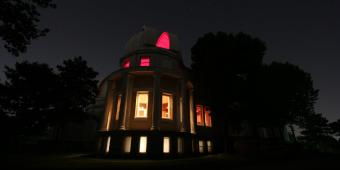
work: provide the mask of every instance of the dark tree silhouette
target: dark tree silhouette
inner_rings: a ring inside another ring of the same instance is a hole
[[[192,55],[191,57],[192,61],[192,67],[194,74],[195,91],[199,99],[198,100],[208,99],[205,102],[212,106],[214,105],[213,109],[225,111],[226,106],[240,100],[240,98],[245,81],[251,72],[261,67],[264,54],[266,48],[263,42],[244,33],[230,34],[219,32],[217,34],[209,33],[200,38],[191,49]],[[213,75],[219,75],[217,77]],[[214,101],[211,103],[208,101]]]
[[[1,94],[0,99],[0,117],[2,122],[10,122],[7,128],[11,131],[14,137],[27,137],[44,134],[49,126],[59,131],[57,137],[62,134],[63,125],[72,122],[80,122],[87,118],[86,107],[94,101],[97,89],[97,81],[93,79],[98,75],[93,69],[87,66],[87,62],[80,57],[77,57],[73,59],[65,60],[62,65],[57,65],[58,73],[56,73],[48,65],[35,62],[31,63],[25,61],[20,63],[16,63],[13,68],[5,66],[5,74],[7,78],[4,84],[0,84],[0,90]]]
[[[54,8],[57,6],[50,0],[0,0],[0,36],[5,43],[4,46],[9,52],[16,56],[18,56],[27,50],[27,46],[31,43],[32,40],[37,38],[41,36],[45,36],[49,30],[46,28],[39,28],[38,26],[40,14],[39,8]]]
[[[52,68],[51,68],[46,64],[36,63],[30,63],[25,61],[20,63],[15,64],[14,68],[5,67],[5,74],[7,78],[5,83],[6,89],[6,101],[3,102],[7,117],[8,115],[13,122],[13,123],[9,129],[14,131],[14,135],[38,135],[44,133],[48,124],[47,117],[53,110],[55,91],[55,87],[57,82],[57,78]]]
[[[245,96],[244,92],[248,78],[252,72],[255,72],[262,67],[262,61],[266,48],[264,42],[258,39],[243,33],[233,34],[219,32],[215,34],[211,33],[206,34],[195,43],[191,50],[192,67],[194,75],[194,81],[196,101],[204,103],[211,106],[213,115],[222,127],[217,129],[221,129],[227,144],[228,142],[228,124],[238,124],[242,120],[240,112],[242,111],[243,105],[242,101]],[[233,150],[228,146],[224,149],[227,151]]]
[[[305,116],[303,122],[301,126],[302,130],[301,132],[302,136],[298,138],[306,145],[304,146],[310,149],[318,151],[322,150],[322,144],[326,142],[328,143],[333,140],[335,141],[333,137],[330,136],[331,132],[331,130],[328,123],[328,120],[320,113],[316,114],[315,112],[315,114],[311,114],[307,116]]]
[[[310,74],[305,72],[297,66],[289,63],[281,63],[273,62],[272,64],[263,66],[261,70],[252,76],[250,78],[248,92],[249,96],[247,98],[247,109],[246,113],[249,113],[248,117],[250,117],[257,122],[267,125],[278,125],[282,126],[288,124],[293,125],[291,124],[301,125],[303,119],[307,116],[314,113],[314,105],[318,96],[318,90],[315,90],[313,86],[313,82]]]
[[[57,99],[56,109],[56,113],[51,118],[51,120],[56,127],[57,125],[57,139],[62,135],[65,124],[72,122],[79,122],[84,120],[89,116],[86,112],[87,105],[94,103],[95,98],[97,93],[97,80],[94,80],[98,73],[88,66],[86,61],[81,58],[83,57],[77,57],[73,59],[65,60],[62,65],[58,65],[57,68],[59,72],[58,75],[59,85]]]
[[[340,119],[337,120],[337,121],[330,123],[330,127],[333,135],[334,134],[336,136],[340,137]]]

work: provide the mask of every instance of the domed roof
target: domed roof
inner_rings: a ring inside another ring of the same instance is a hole
[[[144,49],[161,48],[167,50],[169,50],[175,52],[179,52],[179,41],[177,36],[173,34],[166,32],[161,32],[155,29],[149,27],[143,26],[141,31],[132,36],[129,40],[126,45],[126,51],[127,53],[131,53],[135,51]]]

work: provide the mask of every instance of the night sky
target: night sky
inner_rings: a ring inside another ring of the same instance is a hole
[[[162,1],[140,0],[133,1],[125,0],[55,0],[57,4],[57,10],[42,10],[42,21],[40,25],[51,29],[50,33],[45,37],[33,41],[27,53],[18,58],[12,56],[4,50],[0,40],[0,51],[1,57],[0,66],[1,73],[5,65],[13,65],[15,61],[28,60],[48,63],[53,66],[60,63],[65,59],[77,56],[82,56],[87,60],[89,65],[99,72],[99,80],[118,68],[119,58],[124,54],[125,44],[132,35],[140,30],[143,25],[151,26],[161,31],[168,31],[179,36],[184,61],[186,65],[190,67],[190,49],[197,39],[205,33],[221,31],[234,33],[242,31],[257,37],[266,42],[268,50],[264,59],[267,64],[272,61],[289,62],[298,65],[303,69],[311,74],[314,80],[315,88],[320,89],[319,99],[316,106],[317,112],[322,112],[329,120],[333,121],[340,118],[340,31],[340,1],[333,0],[307,1],[266,1],[252,0],[248,1],[236,0],[231,1],[226,0],[222,1],[210,0],[203,1],[197,0],[193,1],[183,0]],[[4,81],[4,76],[2,72],[0,78]]]

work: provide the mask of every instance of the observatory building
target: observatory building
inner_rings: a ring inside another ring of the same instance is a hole
[[[125,55],[120,58],[120,68],[109,75],[101,82],[98,95],[96,100],[95,109],[96,114],[100,116],[100,125],[98,133],[98,143],[97,151],[99,155],[103,155],[111,157],[154,157],[158,158],[163,157],[179,157],[215,153],[217,144],[215,139],[216,135],[214,131],[214,120],[211,114],[209,107],[195,101],[193,91],[195,88],[192,83],[191,70],[184,65],[179,47],[179,41],[177,36],[168,32],[160,32],[152,28],[144,27],[142,30],[130,38],[126,45]]]

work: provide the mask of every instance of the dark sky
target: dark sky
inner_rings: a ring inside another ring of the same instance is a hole
[[[45,62],[54,65],[61,63],[64,59],[82,55],[94,69],[100,73],[98,79],[102,78],[118,68],[118,60],[123,55],[126,41],[134,34],[139,31],[144,24],[163,31],[167,31],[177,34],[180,38],[183,57],[186,65],[190,66],[190,49],[197,39],[205,33],[218,31],[231,32],[244,32],[257,37],[265,41],[268,49],[264,60],[267,64],[272,61],[289,62],[298,65],[306,71],[312,74],[315,87],[320,90],[319,99],[316,106],[317,111],[325,114],[331,121],[340,118],[340,32],[340,1],[332,0],[322,0],[318,1],[308,0],[304,1],[300,0],[265,1],[253,0],[246,1],[238,0],[219,0],[194,1],[182,0],[163,1],[143,0],[130,1],[126,0],[57,0],[57,10],[42,10],[42,21],[40,25],[50,28],[51,32],[47,36],[34,41],[26,54],[17,59],[7,53],[4,49],[0,48],[1,59],[0,66],[2,71],[4,65],[12,65],[17,60],[27,59],[31,61]],[[0,78],[5,79],[2,72]]]

